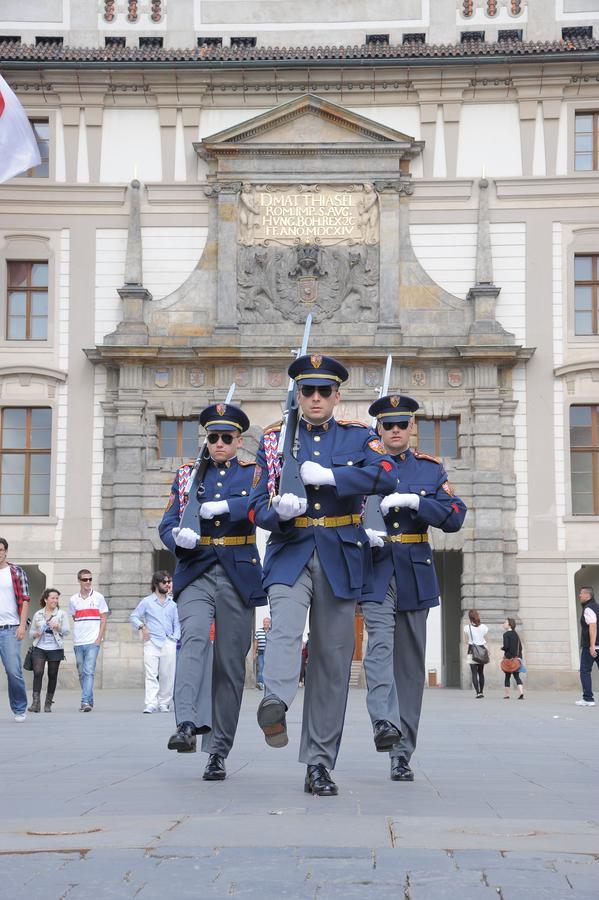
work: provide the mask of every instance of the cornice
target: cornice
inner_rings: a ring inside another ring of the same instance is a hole
[[[554,368],[554,373],[555,377],[560,378],[567,377],[565,376],[580,374],[588,372],[595,372],[599,371],[599,355],[598,357],[590,360],[576,362],[567,364]]]
[[[67,379],[67,372],[62,370],[31,365],[13,365],[9,366],[0,367],[0,379],[14,375],[19,376],[33,377],[47,381],[53,381],[57,383],[65,383]]]

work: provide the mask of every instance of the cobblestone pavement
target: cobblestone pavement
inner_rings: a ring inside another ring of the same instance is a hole
[[[254,721],[260,692],[246,691],[236,745],[227,763],[228,777],[224,783],[202,782],[205,754],[177,755],[165,749],[174,722],[169,714],[142,715],[142,693],[135,691],[99,691],[92,714],[79,714],[76,692],[59,691],[53,714],[31,715],[23,725],[11,720],[4,695],[0,719],[0,895],[8,900],[102,900],[106,898],[335,898],[408,898],[414,900],[501,898],[505,900],[596,900],[599,895],[599,815],[597,811],[599,708],[575,708],[573,693],[529,693],[525,702],[503,701],[499,690],[476,702],[471,693],[433,689],[426,691],[419,747],[414,759],[415,783],[401,784],[390,782],[387,757],[374,751],[363,691],[351,691],[342,746],[335,774],[341,792],[338,798],[314,798],[303,793],[303,767],[297,763],[301,695],[290,711],[290,746],[284,750],[268,749]]]

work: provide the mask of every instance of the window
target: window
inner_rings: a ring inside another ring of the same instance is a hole
[[[374,43],[380,43],[389,44],[389,34],[366,34],[365,39],[365,44]]]
[[[158,456],[162,458],[167,457],[179,457],[196,458],[198,450],[198,418],[189,420],[181,419],[159,419],[158,424],[159,443],[158,450]]]
[[[138,41],[140,48],[150,49],[155,48],[163,48],[163,38],[154,36],[147,36],[145,37],[140,37]]]
[[[197,46],[199,47],[203,46],[212,47],[222,46],[223,41],[222,37],[212,36],[201,36],[197,38]]]
[[[126,38],[123,36],[106,36],[105,39],[105,47],[126,47]]]
[[[35,40],[36,46],[50,45],[57,46],[62,46],[64,39],[62,36],[36,36]]]
[[[436,419],[425,419],[417,418],[417,445],[419,450],[430,455],[453,458],[459,457],[458,436],[458,418]]]
[[[498,29],[498,42],[507,41],[514,41],[521,42],[523,39],[523,29]]]
[[[599,261],[599,255],[576,255],[574,261],[575,290],[574,307],[574,331],[576,335],[595,335],[599,333],[598,315]]]
[[[599,112],[587,112],[583,113],[576,113],[575,118],[575,170],[580,171],[595,171],[599,168],[598,163],[598,150]]]
[[[461,32],[460,39],[460,43],[475,42],[484,42],[485,38],[485,31],[467,31],[465,32]]]
[[[593,35],[593,30],[592,26],[578,26],[574,27],[566,27],[562,28],[561,32],[563,40],[571,40],[575,38],[587,38],[592,39]]]
[[[51,442],[51,410],[47,408],[5,408],[1,410],[0,429],[0,515],[49,515]]]
[[[25,173],[26,177],[49,177],[49,119],[29,119],[30,123],[34,133],[40,154],[41,160],[40,165],[30,169]]]
[[[599,515],[599,406],[570,406],[570,430],[572,511],[572,515]]]
[[[7,340],[48,340],[48,263],[44,261],[7,261],[7,323],[6,334]]]
[[[426,40],[426,33],[404,33],[402,36],[402,44],[407,44],[414,43],[425,44]]]
[[[235,46],[251,48],[256,46],[257,37],[249,36],[238,36],[230,38],[230,44],[232,47]]]

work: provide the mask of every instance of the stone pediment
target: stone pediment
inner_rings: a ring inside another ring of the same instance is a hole
[[[363,152],[367,144],[375,151],[391,151],[401,156],[412,157],[421,152],[423,143],[410,136],[343,108],[327,100],[311,94],[307,94],[273,109],[208,137],[194,145],[199,155],[208,160],[224,156],[260,153],[261,148],[270,152],[296,155],[313,147],[321,154],[331,151],[337,153],[344,147],[351,153],[352,147]]]

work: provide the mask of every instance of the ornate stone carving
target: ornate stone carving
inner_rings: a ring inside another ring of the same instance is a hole
[[[374,182],[374,187],[378,193],[397,193],[401,196],[409,196],[413,194],[414,190],[414,184],[409,179],[400,179],[396,180],[378,180]]]
[[[334,315],[336,322],[375,322],[378,318],[379,251],[378,246],[356,244],[322,247],[318,245],[274,246],[239,246],[237,264],[239,322],[244,324],[273,323],[291,320],[300,323],[304,321],[309,308],[316,323]]]

